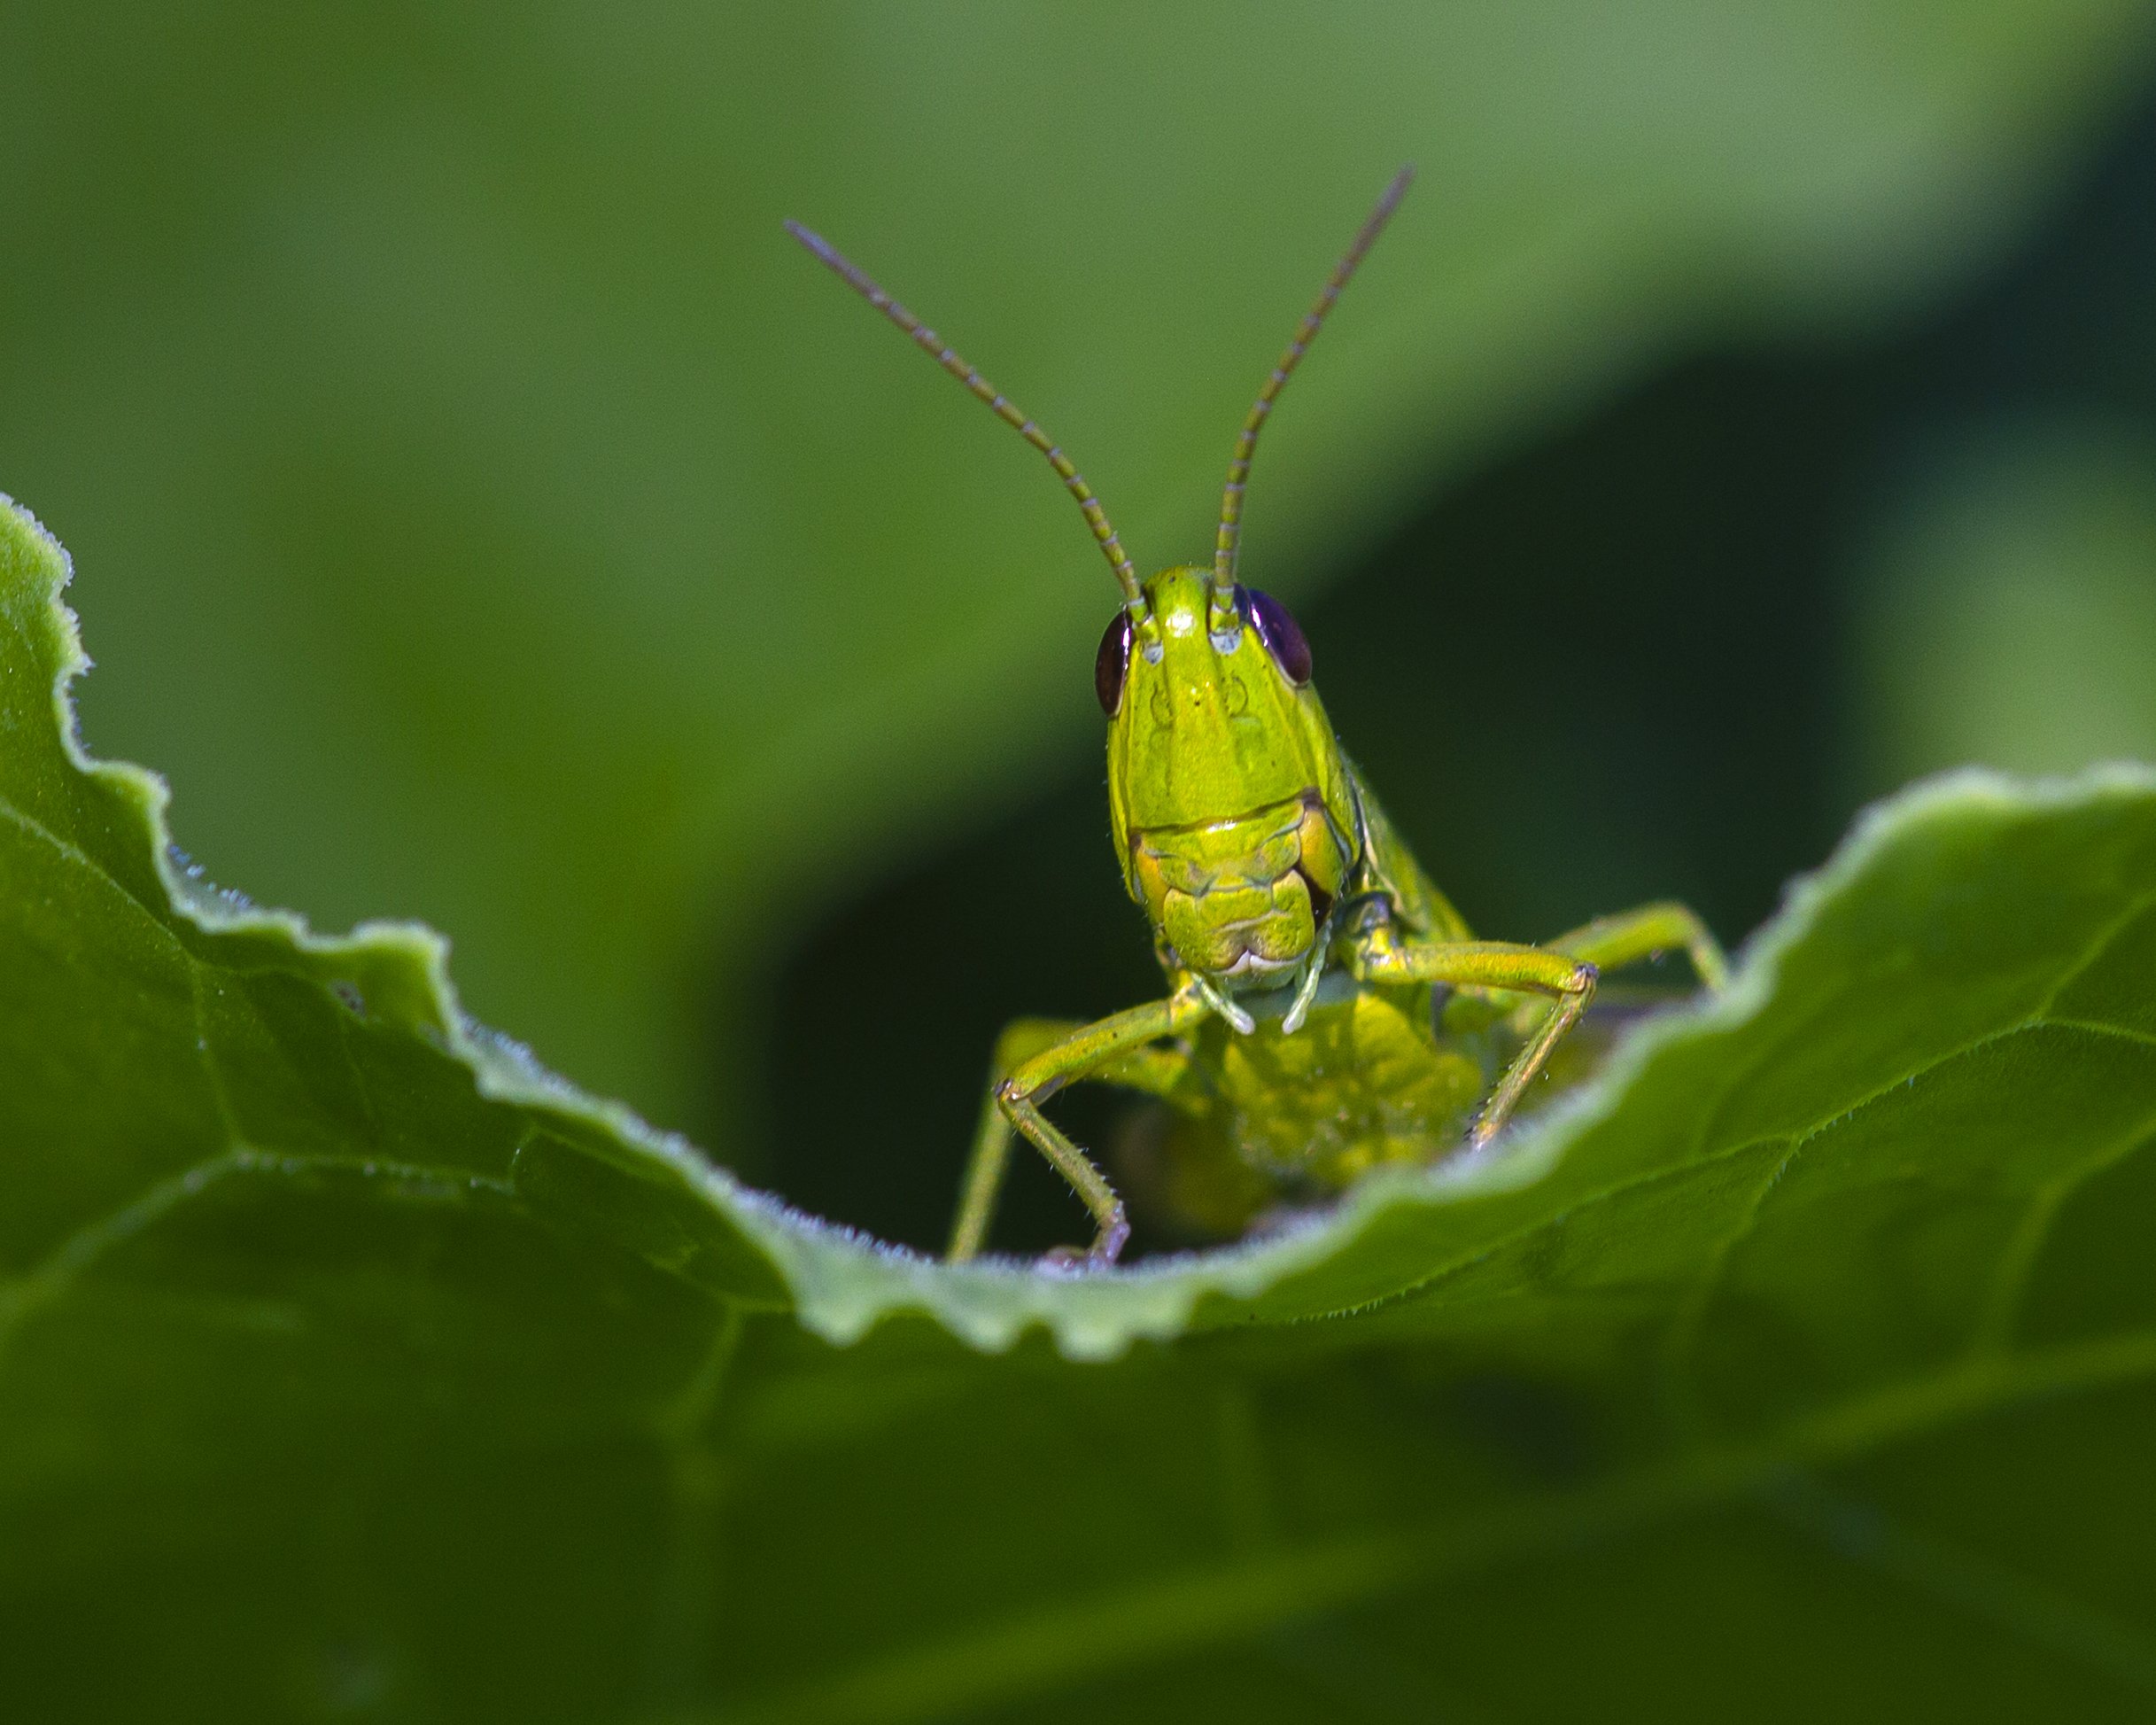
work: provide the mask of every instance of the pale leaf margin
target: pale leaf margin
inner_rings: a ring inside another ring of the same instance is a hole
[[[1746,944],[1727,991],[1661,1013],[1626,1037],[1595,1077],[1508,1137],[1498,1155],[1431,1169],[1384,1169],[1363,1181],[1325,1216],[1256,1243],[1147,1262],[1112,1275],[1052,1273],[1006,1259],[955,1267],[803,1213],[719,1169],[683,1138],[655,1130],[623,1104],[591,1096],[543,1067],[520,1045],[473,1022],[458,1007],[443,936],[418,922],[367,921],[340,937],[314,933],[302,917],[211,888],[173,846],[165,816],[171,792],[160,776],[137,765],[94,759],[81,742],[71,685],[89,668],[75,618],[61,599],[73,571],[66,551],[27,512],[0,493],[0,618],[26,633],[29,656],[52,663],[52,716],[68,766],[108,791],[134,818],[128,841],[143,845],[173,914],[206,935],[282,942],[294,972],[326,990],[363,975],[370,998],[466,1070],[480,1096],[560,1124],[572,1141],[602,1140],[611,1159],[715,1220],[772,1273],[748,1276],[725,1292],[756,1305],[787,1308],[810,1332],[842,1345],[896,1313],[927,1314],[973,1348],[999,1352],[1037,1325],[1074,1360],[1113,1359],[1139,1339],[1169,1339],[1193,1327],[1319,1317],[1377,1302],[1420,1281],[1389,1266],[1370,1281],[1309,1272],[1342,1268],[1376,1222],[1518,1192],[1544,1176],[1590,1128],[1621,1111],[1635,1077],[1667,1050],[1746,1024],[1772,1000],[1783,964],[1840,897],[1857,890],[1880,854],[1919,828],[1985,804],[2021,812],[2118,794],[2156,795],[2156,771],[2129,764],[2099,767],[2067,781],[2026,781],[1970,768],[1927,781],[1869,809],[1824,867],[1794,883],[1782,909]],[[1308,1301],[1284,1284],[1310,1281]]]

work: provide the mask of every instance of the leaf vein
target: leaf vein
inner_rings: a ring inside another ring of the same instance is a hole
[[[872,1659],[847,1673],[765,1694],[718,1716],[732,1725],[781,1725],[781,1721],[841,1721],[899,1725],[1023,1698],[1074,1680],[1247,1636],[1279,1623],[1339,1610],[1413,1584],[1453,1579],[1590,1540],[1603,1539],[1772,1487],[1797,1467],[1826,1465],[2015,1402],[2115,1386],[2156,1375],[2156,1329],[2144,1329],[2022,1355],[1966,1362],[1814,1416],[1754,1445],[1689,1453],[1665,1465],[1564,1493],[1389,1535],[1366,1535],[1156,1576],[958,1630],[933,1643]]]
[[[1797,1473],[1761,1494],[1780,1519],[1819,1541],[1837,1555],[1872,1570],[1946,1607],[2004,1628],[2036,1650],[2083,1665],[2143,1695],[2156,1695],[2156,1643],[2091,1606],[2007,1564],[1909,1531],[1872,1506],[1842,1496]]]
[[[11,799],[0,796],[0,814],[35,838],[44,842],[65,859],[107,887],[168,941],[185,950],[180,936],[157,906],[145,903],[107,867]]]
[[[2058,998],[2103,956],[2115,940],[2152,906],[2156,906],[2156,889],[2150,889],[2130,898],[2125,910],[2106,924],[2046,993],[2036,1008],[2036,1015],[2047,1015]]]

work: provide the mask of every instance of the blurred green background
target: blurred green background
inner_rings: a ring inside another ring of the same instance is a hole
[[[518,7],[0,7],[0,481],[70,545],[96,672],[81,693],[89,743],[169,774],[178,836],[219,881],[332,926],[411,915],[449,932],[466,1004],[587,1088],[618,1096],[814,1208],[919,1241],[942,1228],[992,1030],[1011,1013],[1104,1011],[1152,986],[1150,955],[1105,840],[1090,661],[1114,591],[1041,463],[784,239],[783,215],[819,226],[934,322],[1078,455],[1144,564],[1203,556],[1228,444],[1253,386],[1380,184],[1405,159],[1422,180],[1269,432],[1252,493],[1245,572],[1302,610],[1333,716],[1426,860],[1481,928],[1527,938],[1649,895],[1683,893],[1737,939],[1874,792],[1962,758],[2041,769],[2156,749],[2156,105],[2150,7],[2106,0],[1797,0],[1768,9],[1649,0],[1629,5]],[[1009,1239],[1061,1238],[1066,1199],[1028,1167]]]

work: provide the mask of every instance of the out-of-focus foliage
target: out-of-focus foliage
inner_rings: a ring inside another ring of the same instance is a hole
[[[1882,532],[1860,584],[1861,693],[1850,719],[1873,789],[1971,759],[2026,771],[2060,772],[2107,758],[2156,758],[2156,446],[2130,425],[2080,423],[1992,428],[1932,455],[1924,476]]]
[[[586,1081],[675,1118],[701,1062],[680,1000],[697,975],[741,966],[877,854],[1017,775],[1087,723],[1083,667],[1112,589],[1038,462],[782,240],[782,214],[819,224],[927,313],[1076,452],[1147,560],[1202,550],[1210,493],[1248,392],[1374,190],[1402,159],[1421,164],[1421,186],[1271,436],[1252,509],[1251,567],[1294,594],[1393,520],[1431,479],[1701,330],[1812,323],[1888,305],[2000,240],[2140,62],[2146,8],[2120,0],[1817,0],[1763,9],[1658,0],[1641,5],[1069,8],[989,6],[167,8],[22,4],[8,11],[0,175],[11,263],[0,279],[0,480],[39,506],[106,573],[91,606],[113,669],[89,698],[98,736],[161,762],[189,789],[182,837],[229,878],[327,921],[420,913],[454,933],[474,1004]]]
[[[1275,1244],[1090,1279],[927,1265],[782,1213],[461,1020],[425,930],[384,926],[333,942],[175,872],[150,774],[86,761],[73,744],[65,680],[80,666],[56,548],[12,509],[0,514],[0,1690],[29,1718],[849,1721],[1377,1717],[2137,1719],[2156,1687],[2145,1463],[2156,1410],[2145,1241],[2156,1219],[2156,774],[2138,771],[2036,789],[1971,774],[1885,807],[1754,943],[1728,998],[1637,1036],[1608,1071],[1477,1172],[1371,1183],[1330,1221]]]

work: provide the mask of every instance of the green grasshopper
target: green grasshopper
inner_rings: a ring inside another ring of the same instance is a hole
[[[1108,719],[1107,777],[1113,838],[1126,889],[1148,917],[1168,993],[1092,1023],[1021,1018],[1002,1033],[947,1255],[953,1263],[975,1257],[987,1240],[1015,1129],[1040,1150],[1090,1209],[1097,1229],[1090,1249],[1062,1248],[1049,1261],[1085,1269],[1113,1265],[1130,1233],[1124,1203],[1093,1159],[1043,1115],[1043,1103],[1075,1081],[1116,1085],[1160,1099],[1171,1122],[1159,1154],[1161,1208],[1187,1231],[1234,1238],[1287,1207],[1322,1201],[1374,1165],[1487,1146],[1594,996],[1600,970],[1682,949],[1708,988],[1724,984],[1725,956],[1697,915],[1673,901],[1605,917],[1540,946],[1477,940],[1400,840],[1335,737],[1311,679],[1311,650],[1283,604],[1236,579],[1242,501],[1257,440],[1285,383],[1409,185],[1404,168],[1377,202],[1260,390],[1233,447],[1211,566],[1175,565],[1141,583],[1105,511],[1067,455],[956,352],[819,236],[790,221],[787,230],[1042,453],[1078,503],[1124,594],[1096,657],[1096,691]]]

